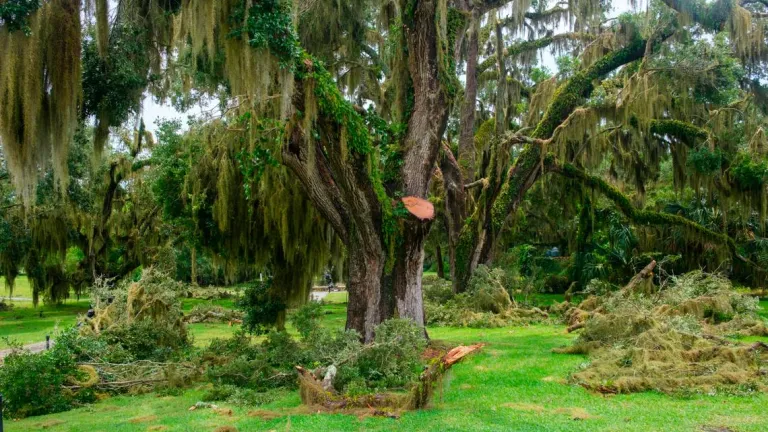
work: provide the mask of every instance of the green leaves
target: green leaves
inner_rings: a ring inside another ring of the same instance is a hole
[[[749,154],[740,154],[731,167],[731,172],[737,187],[744,191],[755,191],[760,190],[765,183],[768,173],[768,164],[764,161],[760,160],[756,161]]]
[[[294,62],[300,55],[299,43],[292,24],[290,6],[287,2],[280,0],[257,0],[247,11],[247,19],[246,17],[245,2],[240,2],[230,17],[230,23],[234,26],[229,36],[234,38],[241,37],[245,32],[249,39],[249,45],[254,48],[267,48],[272,54],[278,58],[283,66],[292,66]]]
[[[28,21],[29,17],[40,8],[41,4],[40,0],[8,0],[0,5],[0,26],[6,25],[10,32],[21,31],[28,36],[32,33]]]

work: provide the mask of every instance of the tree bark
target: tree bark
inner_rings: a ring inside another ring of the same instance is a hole
[[[358,331],[366,342],[373,341],[375,328],[384,318],[380,310],[382,293],[381,291],[385,257],[383,251],[375,245],[365,244],[363,239],[354,236],[348,246],[349,258],[349,280],[347,286],[349,295],[348,300],[346,329]]]
[[[192,244],[191,251],[191,283],[194,287],[198,285],[197,274],[197,252],[196,247]]]
[[[475,126],[475,118],[477,91],[477,70],[479,51],[479,17],[477,13],[473,11],[469,28],[467,51],[466,82],[460,122],[460,130],[458,160],[463,178],[461,184],[472,182],[474,180],[475,164],[474,132]]]
[[[439,243],[436,247],[437,272],[437,276],[444,279],[445,277],[444,263],[443,262],[442,251],[440,246]]]
[[[458,163],[454,157],[450,148],[444,144],[440,164],[440,168],[443,175],[443,182],[445,193],[445,199],[446,227],[448,235],[448,241],[450,272],[453,285],[453,292],[459,293],[459,276],[456,271],[456,251],[459,241],[460,235],[466,215],[466,198],[464,184],[464,180]]]
[[[380,184],[376,185],[371,166],[379,163],[374,157],[375,152],[355,152],[343,147],[346,122],[363,123],[358,112],[352,110],[324,112],[324,105],[318,104],[319,111],[312,138],[306,139],[310,132],[303,129],[301,116],[297,115],[289,131],[289,143],[283,147],[283,162],[295,173],[313,204],[334,229],[347,248],[349,264],[347,328],[358,330],[365,341],[373,341],[375,325],[392,316],[394,304],[401,318],[411,318],[417,325],[424,326],[421,280],[426,236],[430,225],[429,221],[406,220],[397,247],[392,275],[385,275],[388,242],[396,239],[386,238],[383,229],[387,203],[381,195]],[[413,88],[413,110],[407,121],[407,130],[401,144],[402,166],[397,187],[404,196],[426,198],[449,112],[449,98],[441,75],[449,62],[440,62],[449,53],[441,52],[441,32],[438,26],[438,0],[418,0],[403,18],[408,57],[408,68]],[[293,103],[297,113],[307,112],[304,91],[309,91],[303,79],[296,79]],[[348,104],[339,93],[333,97],[333,103]],[[304,63],[310,71],[313,67],[312,61]],[[394,301],[390,301],[390,292],[394,293]]]
[[[449,99],[444,82],[440,79],[441,70],[448,66],[440,63],[440,31],[437,18],[439,0],[422,0],[417,2],[411,23],[406,23],[406,39],[408,46],[408,67],[413,85],[414,105],[403,144],[402,188],[404,195],[426,199],[449,114]],[[408,218],[404,224],[402,236],[403,242],[400,253],[396,254],[395,271],[393,282],[397,309],[400,317],[412,319],[419,326],[424,326],[422,283],[424,247],[431,222]],[[454,71],[442,71],[449,74]]]
[[[426,241],[426,235],[429,230],[429,224],[409,220],[405,224],[403,235],[403,245],[395,264],[394,281],[394,289],[397,311],[400,317],[412,319],[417,325],[424,326],[424,317],[422,287],[422,283],[424,256],[424,248]]]

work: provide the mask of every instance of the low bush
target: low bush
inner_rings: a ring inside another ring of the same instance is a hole
[[[253,334],[259,335],[268,333],[275,325],[278,321],[279,315],[286,310],[286,306],[282,300],[273,293],[270,280],[262,282],[256,282],[246,288],[242,297],[237,300],[236,305],[243,313],[243,328]]]
[[[409,320],[388,320],[377,327],[374,343],[363,345],[357,332],[323,328],[320,323],[324,315],[318,303],[309,303],[291,314],[291,321],[299,331],[299,340],[294,339],[287,332],[271,331],[262,343],[254,344],[249,336],[241,334],[227,340],[215,340],[201,356],[208,379],[218,387],[232,386],[262,392],[278,388],[294,388],[297,384],[296,366],[302,366],[315,372],[317,376],[323,377],[332,370],[336,371],[331,379],[333,388],[340,393],[362,394],[386,389],[406,387],[417,378],[423,366],[420,357],[426,343],[423,330]]]
[[[0,369],[0,394],[4,396],[5,406],[4,415],[9,418],[21,418],[65,411],[71,408],[76,401],[72,392],[68,391],[63,387],[70,379],[78,374],[76,364],[72,355],[66,348],[54,345],[53,349],[39,354],[34,354],[21,350],[14,351],[4,359],[4,364]]]

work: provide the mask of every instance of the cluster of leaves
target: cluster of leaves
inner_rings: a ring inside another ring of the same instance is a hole
[[[713,175],[720,172],[723,162],[723,155],[720,149],[711,150],[708,148],[703,146],[693,150],[688,154],[687,165],[690,169],[699,174],[704,175]]]
[[[250,46],[254,48],[266,48],[286,66],[291,65],[300,53],[300,49],[291,18],[290,4],[282,0],[258,0],[253,2],[248,10],[246,10],[246,2],[242,1],[235,7],[230,17],[233,28],[229,36],[236,38],[242,37],[243,33],[247,34]]]
[[[41,0],[8,0],[0,4],[0,25],[6,25],[9,32],[19,31],[23,31],[26,35],[30,35],[31,30],[29,26],[28,20],[31,15],[41,7]]]
[[[262,335],[268,333],[278,320],[278,316],[287,309],[284,301],[280,299],[272,288],[272,281],[268,279],[265,281],[258,281],[251,284],[244,292],[242,297],[237,300],[236,306],[244,312],[243,323],[243,329],[252,334]]]
[[[119,125],[126,121],[129,115],[139,110],[143,93],[149,81],[147,74],[149,63],[147,48],[145,44],[146,30],[139,27],[124,24],[120,29],[113,29],[106,58],[101,59],[95,38],[86,39],[83,43],[83,75],[82,84],[84,101],[83,116],[101,115],[105,116],[110,125]]]
[[[768,176],[768,164],[763,160],[756,160],[747,154],[740,154],[731,166],[731,172],[737,186],[744,191],[759,191],[763,186]]]
[[[20,418],[64,411],[71,409],[73,401],[67,396],[62,387],[67,381],[69,376],[76,372],[76,365],[70,352],[65,346],[56,343],[52,350],[39,354],[34,354],[21,350],[13,352],[4,359],[4,365],[0,369],[0,392],[4,398],[5,404],[4,415],[9,418]]]

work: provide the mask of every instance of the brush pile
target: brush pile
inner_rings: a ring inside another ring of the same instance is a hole
[[[570,331],[582,331],[572,346],[554,350],[559,353],[588,354],[591,362],[570,377],[573,382],[602,393],[626,393],[653,390],[670,393],[688,391],[699,392],[768,390],[768,345],[762,342],[742,343],[737,339],[749,336],[768,336],[767,323],[757,315],[758,303],[756,298],[736,292],[727,277],[696,271],[672,278],[658,290],[653,289],[650,274],[639,275],[624,288],[600,297],[590,296],[576,306],[558,304]]]
[[[182,284],[151,268],[147,268],[143,272],[140,280],[136,282],[128,281],[123,282],[112,288],[107,283],[99,282],[92,289],[92,299],[95,314],[92,318],[83,320],[79,332],[84,336],[99,336],[123,345],[130,351],[137,351],[137,359],[145,359],[150,355],[146,351],[159,349],[175,350],[189,344],[189,339],[183,317],[181,299],[184,289]]]
[[[538,308],[521,308],[511,297],[507,288],[509,284],[503,271],[497,268],[492,269],[485,266],[479,266],[469,283],[467,293],[453,294],[450,282],[436,277],[429,277],[425,276],[423,281],[425,308],[425,317],[427,324],[435,326],[467,327],[476,328],[494,328],[512,325],[524,325],[546,321],[549,317],[548,313]]]

